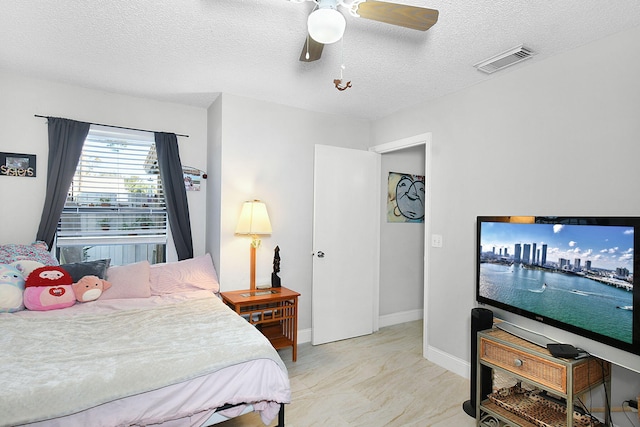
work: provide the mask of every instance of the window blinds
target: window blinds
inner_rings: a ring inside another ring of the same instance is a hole
[[[144,243],[165,244],[167,237],[166,210],[158,168],[153,133],[118,129],[92,125],[84,144],[82,154],[77,167],[58,226],[57,237],[57,246],[63,246]]]

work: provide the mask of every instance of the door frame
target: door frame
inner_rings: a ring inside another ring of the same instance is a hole
[[[427,358],[429,345],[428,334],[428,297],[430,285],[430,245],[427,237],[431,235],[432,207],[431,199],[432,193],[432,133],[428,132],[374,146],[368,150],[382,155],[383,154],[417,146],[425,145],[425,192],[424,247],[424,272],[423,331],[423,357]],[[374,308],[374,331],[379,330],[379,300],[380,284],[378,280],[374,286],[374,298],[373,302]],[[382,193],[379,191],[379,207],[384,202]],[[378,233],[378,247],[380,247],[380,233]]]

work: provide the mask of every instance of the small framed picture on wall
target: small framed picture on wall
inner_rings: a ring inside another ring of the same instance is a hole
[[[201,176],[206,179],[206,174],[203,174],[201,170],[187,166],[183,166],[184,183],[186,191],[200,191],[201,181]]]
[[[5,176],[30,177],[36,177],[36,155],[30,154],[24,154],[0,152],[0,175]]]

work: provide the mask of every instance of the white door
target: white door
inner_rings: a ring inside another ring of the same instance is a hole
[[[378,304],[373,292],[378,292],[379,262],[379,227],[380,209],[378,205],[380,184],[380,155],[372,152],[319,145],[315,145],[314,196],[312,313],[312,345],[320,344],[372,333],[374,328],[374,302]]]

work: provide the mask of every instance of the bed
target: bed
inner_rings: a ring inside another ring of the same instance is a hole
[[[0,314],[0,426],[59,426],[205,426],[250,410],[259,412],[263,422],[268,425],[277,417],[280,426],[284,425],[284,404],[290,403],[290,387],[286,366],[266,338],[247,322],[223,304],[210,284],[215,273],[209,255],[196,259],[153,266],[146,264],[107,268],[106,277],[118,285],[126,282],[127,289],[115,285],[95,301],[75,305],[61,310],[39,311],[26,310]],[[143,271],[149,271],[150,291],[140,284],[146,277]],[[145,290],[140,295],[136,286]]]

